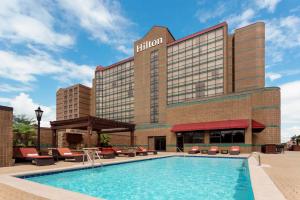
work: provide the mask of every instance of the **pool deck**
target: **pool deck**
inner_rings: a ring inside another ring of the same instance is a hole
[[[265,200],[270,199],[274,200],[293,199],[300,199],[299,193],[300,179],[299,164],[300,166],[300,153],[292,154],[296,152],[286,152],[285,154],[277,155],[271,155],[261,154],[263,166],[259,167],[257,161],[253,156],[248,160],[251,179],[254,195],[256,200]],[[86,195],[57,188],[40,184],[25,180],[13,177],[14,175],[18,175],[40,173],[52,171],[58,171],[86,167],[90,167],[90,164],[86,164],[60,161],[54,165],[48,166],[37,166],[30,164],[25,164],[8,167],[0,168],[0,199],[9,200],[19,199],[24,200],[65,199],[70,199],[74,200],[78,199],[87,200],[98,199]],[[114,159],[103,159],[95,161],[95,166],[115,163],[119,163],[163,157],[178,155],[183,155],[185,154],[166,152],[168,153],[159,152],[158,155],[138,156],[130,158],[126,157],[118,157]],[[232,156],[219,154],[211,157],[242,157],[247,158],[249,154],[242,154],[238,156]],[[203,156],[208,157],[208,155],[197,154],[194,156]],[[299,175],[294,176],[295,173]]]

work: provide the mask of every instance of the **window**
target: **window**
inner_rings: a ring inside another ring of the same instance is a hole
[[[184,139],[184,143],[204,143],[204,132],[196,131],[192,131],[194,132],[187,132],[183,133]]]
[[[133,76],[134,72],[134,68],[133,61],[130,61],[103,71],[97,71],[95,76],[96,88],[96,116],[109,119],[126,122],[133,122],[134,116],[133,110],[134,102],[134,78]]]
[[[203,34],[181,42],[182,43],[168,47],[167,64],[167,104],[171,104],[212,96],[223,94],[224,89],[223,88],[223,63],[224,61],[223,56],[224,46],[223,27]],[[180,88],[179,95],[174,90],[174,88]],[[193,89],[192,91],[188,89],[189,85],[193,85]]]
[[[159,113],[158,108],[158,51],[156,50],[154,51],[152,51],[150,55],[150,122],[153,123],[158,123],[158,117]]]
[[[210,134],[210,143],[245,143],[245,131],[243,130],[225,130],[223,131],[211,131]]]

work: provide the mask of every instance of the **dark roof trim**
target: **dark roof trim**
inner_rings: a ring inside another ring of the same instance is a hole
[[[221,23],[206,29],[200,31],[184,37],[173,42],[168,44],[167,46],[170,46],[181,42],[194,37],[208,32],[224,26],[227,26],[227,23],[225,22],[223,22]]]
[[[134,60],[134,57],[130,57],[128,58],[127,58],[111,65],[106,67],[101,66],[97,66],[96,69],[96,71],[103,71],[114,67],[130,61]]]
[[[2,106],[0,104],[0,110],[7,111],[13,111],[13,108],[12,107]]]

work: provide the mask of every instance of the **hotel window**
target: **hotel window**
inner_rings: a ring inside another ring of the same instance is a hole
[[[195,131],[191,132],[187,132],[183,133],[184,139],[184,143],[204,143],[204,132],[198,131]]]
[[[97,117],[100,117],[119,121],[128,122],[133,122],[134,116],[133,110],[134,100],[134,76],[133,78],[134,68],[133,61],[130,61],[119,65],[103,71],[96,71],[96,89],[96,113]]]
[[[158,118],[159,114],[158,107],[158,60],[158,50],[154,50],[156,51],[152,51],[150,55],[150,122],[153,123],[158,123],[159,119]]]
[[[210,143],[245,143],[245,131],[243,130],[225,130],[223,131],[214,131],[210,132]]]
[[[172,46],[168,47],[167,64],[167,104],[179,103],[185,101],[223,94],[224,89],[223,82],[224,77],[223,72],[223,65],[224,61],[223,58],[224,44],[223,27],[203,34],[181,42]]]

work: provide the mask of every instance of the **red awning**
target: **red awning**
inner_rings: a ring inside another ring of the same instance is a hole
[[[265,125],[254,120],[252,120],[252,129],[264,129],[265,127]]]
[[[223,121],[205,122],[196,123],[182,124],[177,124],[172,127],[171,131],[174,132],[194,131],[199,130],[217,130],[236,129],[244,129],[248,128],[249,124],[247,119],[241,119],[237,120],[227,120]]]

